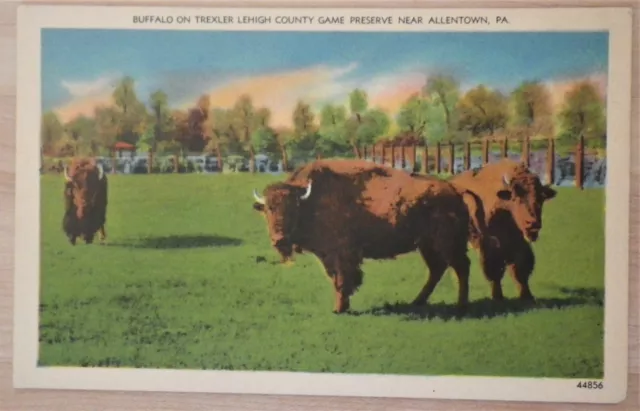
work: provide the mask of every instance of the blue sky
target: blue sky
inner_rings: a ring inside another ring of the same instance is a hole
[[[299,70],[320,66],[331,69],[351,68],[341,74],[343,80],[356,85],[375,78],[402,77],[403,72],[424,75],[443,70],[457,74],[463,84],[474,85],[480,83],[504,89],[512,88],[523,80],[537,79],[547,81],[578,77],[595,73],[607,73],[608,37],[607,32],[467,33],[386,33],[260,32],[230,32],[59,29],[44,29],[42,33],[42,88],[44,109],[51,109],[110,87],[119,76],[127,74],[135,78],[142,98],[160,86],[168,93],[171,101],[177,102],[193,98],[233,79]]]

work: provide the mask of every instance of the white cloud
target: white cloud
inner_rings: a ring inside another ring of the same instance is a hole
[[[102,94],[111,91],[115,86],[115,84],[119,76],[115,75],[105,75],[93,80],[85,81],[80,81],[62,80],[61,85],[74,98],[80,98]]]

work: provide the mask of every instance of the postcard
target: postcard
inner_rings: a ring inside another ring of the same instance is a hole
[[[628,251],[631,48],[631,10],[622,8],[480,9],[173,8],[27,5],[19,8],[14,384],[16,388],[81,389],[607,403],[623,401],[627,390]]]

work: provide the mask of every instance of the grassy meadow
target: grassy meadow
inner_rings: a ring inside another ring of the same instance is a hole
[[[63,177],[42,175],[41,245],[40,365],[331,372],[599,378],[603,375],[604,267],[604,190],[558,189],[559,195],[545,206],[544,227],[536,247],[537,266],[530,285],[539,302],[535,308],[526,308],[511,300],[499,306],[489,301],[490,289],[479,268],[475,252],[470,252],[472,260],[470,313],[463,319],[454,319],[457,285],[452,272],[446,274],[425,309],[415,310],[407,306],[426,281],[426,267],[417,252],[386,262],[365,261],[365,283],[352,299],[352,314],[333,315],[333,289],[313,255],[297,255],[295,263],[284,267],[269,243],[265,221],[252,207],[252,190],[282,177],[244,173],[228,175],[109,175],[108,244],[70,246],[61,229]],[[506,298],[516,298],[515,286],[507,274],[503,282]]]

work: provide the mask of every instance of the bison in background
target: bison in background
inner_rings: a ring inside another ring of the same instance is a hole
[[[75,158],[67,168],[65,165],[64,172],[65,184],[64,193],[65,209],[62,226],[64,231],[72,245],[76,245],[76,239],[81,236],[87,245],[92,243],[96,232],[99,230],[101,243],[105,242],[106,236],[105,228],[107,203],[107,179],[102,167],[94,159],[80,158]]]
[[[262,196],[254,189],[255,202],[252,207],[265,215],[272,246],[281,254],[283,262],[291,259],[294,252],[310,251],[320,260],[335,289],[334,313],[342,313],[350,308],[350,298],[363,283],[362,259],[392,259],[399,255],[418,250],[429,268],[428,280],[413,302],[418,305],[425,304],[447,268],[451,266],[455,270],[459,282],[458,307],[464,311],[468,302],[468,282],[470,261],[467,255],[468,210],[461,196],[451,184],[438,179],[416,180],[405,172],[359,160],[318,160],[299,168],[285,181],[268,185]]]
[[[455,176],[449,181],[457,187],[474,193],[481,201],[481,209],[473,209],[473,205],[479,203],[471,203],[470,212],[473,223],[470,230],[469,241],[479,253],[482,269],[492,288],[492,298],[497,301],[504,299],[501,283],[505,270],[508,269],[519,290],[519,299],[527,301],[536,301],[529,287],[529,279],[535,267],[535,257],[530,244],[538,239],[542,225],[542,213],[544,202],[554,198],[557,192],[548,185],[543,185],[537,175],[530,172],[525,164],[505,159],[498,162],[488,164],[477,170],[470,170]]]

